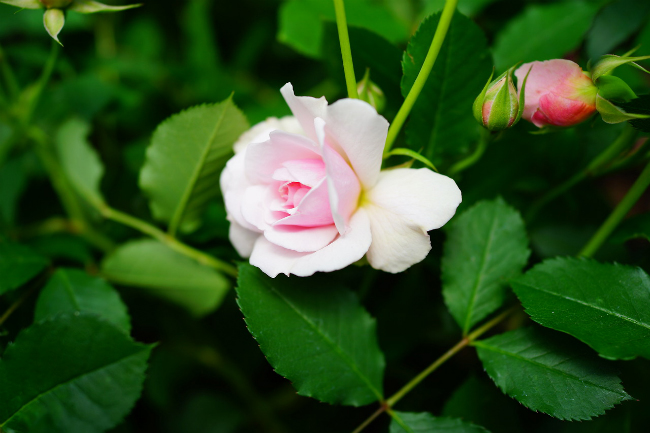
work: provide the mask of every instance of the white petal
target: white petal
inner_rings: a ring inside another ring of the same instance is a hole
[[[281,273],[288,275],[293,274],[299,276],[309,276],[316,272],[328,272],[344,268],[363,257],[371,243],[370,227],[367,214],[363,209],[359,209],[352,217],[350,221],[350,230],[343,236],[339,235],[334,241],[325,247],[313,253],[300,253],[283,248],[273,244],[263,237],[258,238],[250,258],[250,263],[258,267],[269,276],[274,277]]]
[[[235,221],[231,219],[229,231],[229,238],[231,242],[240,256],[245,258],[249,257],[253,249],[254,244],[257,238],[261,236],[260,233],[249,230],[243,227]]]
[[[314,118],[319,117],[324,118],[327,110],[327,102],[324,97],[318,98],[307,97],[303,96],[299,97],[295,96],[291,83],[286,83],[281,89],[281,93],[291,110],[293,114],[302,127],[304,134],[315,142],[318,140],[314,129]]]
[[[327,138],[338,144],[345,154],[351,166],[364,187],[369,188],[375,185],[378,178],[381,167],[383,150],[385,145],[389,123],[369,104],[357,99],[342,99],[329,106],[327,112],[325,129]],[[338,150],[333,143],[329,143],[333,147]]]
[[[441,227],[453,216],[462,199],[460,191],[452,179],[425,169],[396,169],[383,171],[375,187],[367,192],[363,206],[367,210],[371,225],[373,242],[368,252],[367,258],[373,267],[394,273],[402,271],[424,259],[431,248],[427,231]]]
[[[227,163],[220,176],[220,185],[229,219],[250,230],[256,230],[256,228],[245,220],[241,211],[241,205],[246,189],[251,186],[245,174],[244,168],[245,152],[242,152],[232,157]]]
[[[245,149],[250,143],[259,143],[269,140],[269,135],[272,131],[277,130],[302,135],[304,132],[297,119],[293,116],[286,116],[280,119],[273,117],[271,117],[255,125],[241,135],[233,146],[235,153],[238,153]]]
[[[271,211],[272,204],[275,197],[271,190],[272,186],[268,185],[254,185],[249,187],[243,192],[243,196],[240,201],[241,205],[241,214],[246,222],[261,231],[266,230],[274,220],[269,215]]]
[[[264,235],[271,243],[284,248],[298,252],[313,252],[323,248],[332,242],[338,233],[337,229],[334,225],[330,225],[315,227],[307,227],[291,226],[275,225],[264,231]]]

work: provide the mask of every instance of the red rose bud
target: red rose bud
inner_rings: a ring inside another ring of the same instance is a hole
[[[594,114],[596,110],[596,97],[598,90],[588,75],[582,71],[579,65],[569,60],[556,59],[547,61],[527,63],[518,68],[515,74],[520,81],[526,74],[530,73],[525,90],[525,104],[522,117],[541,128],[546,126],[567,127],[575,125],[584,121]]]
[[[500,131],[509,128],[515,124],[520,120],[522,112],[523,100],[520,101],[515,88],[512,76],[514,67],[499,76],[492,82],[492,74],[486,85],[481,93],[476,99],[473,106],[473,113],[477,121],[490,131]]]
[[[369,79],[369,70],[367,69],[363,78],[357,85],[357,91],[360,99],[372,105],[379,114],[384,110],[386,103],[386,99],[382,90],[373,82]]]

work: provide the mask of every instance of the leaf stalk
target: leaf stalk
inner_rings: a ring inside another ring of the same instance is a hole
[[[359,99],[357,86],[353,64],[351,49],[343,0],[333,0],[339,37],[345,77],[348,94],[348,98]]]

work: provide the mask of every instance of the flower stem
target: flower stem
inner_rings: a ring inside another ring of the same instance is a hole
[[[481,134],[476,148],[474,152],[466,158],[462,160],[457,162],[450,168],[448,172],[449,176],[453,176],[468,168],[480,160],[484,153],[490,141],[491,137],[490,131],[484,128],[481,128]]]
[[[336,18],[342,57],[346,84],[349,98],[358,99],[357,85],[354,70],[351,49],[343,0],[333,0],[335,9]]]
[[[578,255],[585,257],[592,257],[616,227],[638,200],[650,184],[650,163],[648,163],[640,175],[625,196],[585,246]]]
[[[384,411],[390,411],[393,406],[409,392],[425,379],[429,375],[436,370],[449,359],[466,347],[485,333],[500,323],[511,314],[515,311],[520,308],[519,305],[515,305],[493,318],[461,340],[441,356],[398,391],[384,402],[382,402],[380,408],[358,427],[352,433],[359,433]]]
[[[446,0],[446,2],[430,47],[421,69],[405,100],[390,126],[387,137],[384,153],[388,153],[391,148],[425,84],[435,63],[451,23],[456,7],[458,0]]]
[[[8,62],[7,57],[1,46],[0,46],[0,72],[2,75],[8,88],[9,96],[14,99],[18,96],[20,92],[20,88],[10,65]]]
[[[588,177],[593,176],[596,171],[614,158],[632,142],[637,135],[637,131],[629,125],[626,125],[620,135],[602,152],[597,156],[583,169],[561,184],[552,189],[531,205],[525,216],[525,220],[529,223],[534,219],[543,207],[568,190]]]
[[[202,264],[213,268],[233,277],[237,277],[237,269],[233,266],[210,255],[189,246],[181,242],[154,226],[144,221],[105,205],[99,209],[104,217],[135,229],[156,239],[170,248],[184,255],[193,259]]]
[[[36,83],[35,89],[29,101],[23,120],[25,125],[28,125],[31,121],[32,116],[37,106],[41,96],[50,79],[56,63],[60,49],[59,44],[52,40],[50,54],[41,75]]]

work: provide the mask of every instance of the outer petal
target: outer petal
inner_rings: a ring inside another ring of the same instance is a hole
[[[328,107],[325,128],[327,144],[331,145],[335,150],[339,151],[338,146],[342,151],[342,156],[348,160],[364,188],[370,188],[376,183],[381,167],[383,150],[385,145],[389,123],[369,104],[357,99],[342,99]]]
[[[452,179],[425,169],[396,169],[382,172],[376,186],[368,192],[363,207],[367,210],[370,221],[373,241],[367,255],[370,264],[375,268],[394,273],[400,272],[424,259],[431,248],[427,231],[441,227],[453,216],[462,199],[460,191]]]
[[[277,225],[265,230],[264,235],[271,243],[284,248],[298,252],[312,252],[320,250],[332,242],[338,233],[335,226],[333,224],[325,226],[311,227],[285,226]]]
[[[299,97],[295,96],[291,83],[287,83],[280,90],[293,114],[302,127],[304,134],[315,142],[317,141],[316,133],[314,127],[314,119],[317,117],[325,118],[325,114],[327,110],[327,102],[324,97],[318,98],[307,97],[303,96]]]
[[[242,214],[241,208],[242,200],[248,187],[253,186],[246,177],[244,169],[245,157],[245,152],[242,152],[232,157],[227,163],[221,174],[220,181],[221,190],[223,194],[227,212],[230,221],[235,221],[240,225],[249,230],[258,231],[256,228],[245,220]]]
[[[350,230],[343,236],[339,235],[334,241],[325,247],[313,253],[300,253],[283,248],[273,244],[263,237],[258,238],[250,258],[250,263],[258,267],[269,276],[274,277],[281,273],[288,275],[293,274],[299,276],[309,276],[319,271],[328,272],[344,268],[362,258],[367,251],[371,243],[371,237],[369,219],[364,209],[359,209],[352,217],[350,221]]]
[[[294,134],[303,135],[303,130],[296,118],[292,116],[286,116],[280,119],[273,117],[271,117],[255,125],[247,131],[242,134],[234,145],[234,149],[235,153],[238,153],[245,149],[250,143],[258,143],[266,141],[270,139],[270,133],[275,130],[278,130]]]
[[[539,98],[539,109],[545,116],[549,123],[555,126],[570,126],[578,124],[590,117],[596,110],[594,104],[593,106],[581,101],[569,99],[552,93],[548,93]],[[532,121],[538,126],[543,126],[536,123],[534,114]]]
[[[245,258],[249,257],[253,249],[254,244],[258,237],[260,237],[260,233],[249,230],[243,227],[231,218],[229,232],[229,238],[231,242],[240,256]]]
[[[273,175],[276,170],[281,167],[284,162],[292,160],[311,159],[321,159],[320,152],[315,142],[303,136],[288,133],[280,131],[273,131],[270,135],[270,140],[260,143],[251,143],[246,150],[245,170],[248,177],[252,183],[269,183],[273,181]]]

